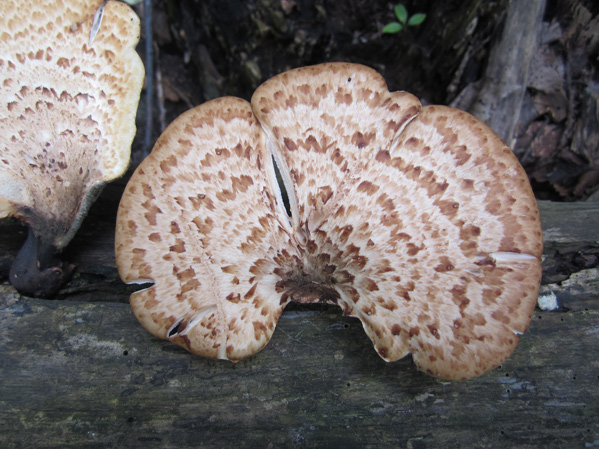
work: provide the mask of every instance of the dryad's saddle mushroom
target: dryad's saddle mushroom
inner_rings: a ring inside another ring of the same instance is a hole
[[[135,131],[135,116],[144,74],[143,66],[134,48],[139,38],[139,20],[132,10],[122,2],[97,0],[3,0],[0,4],[0,134],[0,217],[13,216],[19,218],[29,226],[29,236],[13,265],[10,275],[11,281],[22,293],[45,297],[52,296],[69,275],[70,267],[59,261],[54,255],[64,248],[73,236],[103,183],[122,175],[128,166],[131,144]],[[94,14],[100,8],[104,8],[102,16]]]
[[[541,273],[542,236],[537,206],[525,173],[510,149],[484,124],[463,111],[440,106],[422,106],[412,94],[389,91],[381,75],[361,65],[334,63],[301,68],[275,76],[257,89],[250,102],[230,97],[210,101],[183,114],[162,134],[150,156],[140,165],[127,186],[118,211],[116,251],[120,276],[127,283],[153,282],[152,286],[130,296],[134,314],[149,331],[200,355],[236,361],[254,354],[266,345],[285,306],[292,300],[303,303],[322,302],[339,305],[345,314],[359,318],[381,358],[393,362],[411,353],[419,369],[443,379],[469,379],[495,368],[511,354],[530,321],[536,301]],[[275,174],[275,162],[289,197],[290,217],[286,212]]]

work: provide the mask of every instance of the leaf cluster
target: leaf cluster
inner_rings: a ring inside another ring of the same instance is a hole
[[[398,21],[389,23],[382,29],[382,33],[395,34],[402,30],[407,26],[417,26],[423,23],[426,18],[426,14],[422,13],[417,13],[409,16],[407,10],[403,4],[399,4],[394,7],[394,12],[396,17]]]

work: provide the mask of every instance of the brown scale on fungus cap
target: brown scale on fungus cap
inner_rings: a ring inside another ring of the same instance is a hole
[[[410,354],[421,371],[445,379],[461,380],[476,377],[498,366],[511,354],[530,322],[540,282],[542,238],[536,203],[525,174],[514,155],[486,125],[462,111],[440,106],[422,106],[414,96],[403,92],[389,92],[382,77],[376,71],[356,64],[332,63],[291,70],[269,80],[257,89],[250,102],[228,97],[208,102],[182,115],[163,133],[150,156],[143,162],[127,186],[118,213],[116,250],[119,273],[126,283],[154,282],[151,287],[131,295],[131,305],[138,319],[150,332],[204,356],[233,360],[251,356],[268,343],[281,312],[290,301],[338,304],[344,314],[359,318],[380,356],[390,362]],[[272,159],[278,166],[289,201],[290,217],[285,210]]]
[[[72,267],[61,262],[56,255],[68,244],[104,183],[123,174],[129,163],[130,148],[135,131],[135,116],[144,74],[143,66],[134,48],[139,38],[139,20],[129,6],[117,1],[87,0],[3,0],[0,4],[0,68],[3,78],[0,87],[0,217],[12,216],[20,218],[29,228],[29,236],[11,268],[10,281],[20,291],[28,295],[52,297],[71,273]],[[104,6],[102,23],[92,40],[90,36],[96,10]]]

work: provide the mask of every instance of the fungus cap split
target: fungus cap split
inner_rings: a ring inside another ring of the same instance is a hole
[[[332,63],[291,70],[269,80],[257,89],[250,102],[230,97],[210,101],[183,114],[166,129],[152,152],[130,179],[118,210],[116,244],[117,263],[122,280],[129,283],[153,282],[152,286],[131,295],[133,313],[149,331],[200,355],[236,361],[255,353],[266,345],[285,306],[290,302],[338,304],[346,315],[359,318],[381,358],[393,362],[410,353],[420,370],[440,378],[462,380],[476,377],[498,366],[513,352],[534,311],[541,273],[542,236],[536,203],[525,173],[510,149],[483,123],[464,112],[444,106],[422,106],[414,96],[404,92],[389,92],[382,77],[373,70],[356,64]],[[272,160],[278,165],[289,199],[290,217],[285,211]]]
[[[0,217],[13,216],[19,218],[30,227],[29,249],[33,254],[20,254],[23,270],[15,269],[10,281],[22,284],[28,294],[38,287],[28,286],[28,282],[44,284],[47,279],[18,278],[44,269],[43,264],[55,262],[54,255],[68,244],[103,184],[123,174],[128,166],[131,145],[135,132],[135,117],[144,75],[143,65],[135,50],[139,37],[139,20],[130,7],[118,1],[88,0],[3,0],[0,4],[0,70],[3,76],[0,86]],[[96,10],[104,5],[103,19],[94,39],[90,39]],[[48,270],[61,271],[60,267],[48,266]]]

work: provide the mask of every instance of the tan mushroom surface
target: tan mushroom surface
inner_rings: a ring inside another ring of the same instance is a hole
[[[204,104],[183,114],[172,123],[158,140],[152,152],[140,165],[127,186],[122,198],[117,217],[116,256],[120,274],[125,283],[155,281],[153,287],[131,294],[131,305],[140,322],[154,335],[169,339],[193,352],[204,356],[237,360],[255,353],[269,341],[283,307],[275,287],[280,278],[272,271],[292,257],[299,263],[298,251],[289,243],[290,228],[286,216],[282,216],[267,174],[267,167],[273,170],[266,148],[266,138],[247,101],[226,96]]]
[[[118,212],[116,249],[118,269],[125,283],[153,282],[152,286],[131,296],[132,309],[143,325],[155,335],[172,341],[197,354],[235,361],[253,355],[269,341],[281,312],[290,301],[331,303],[340,306],[344,314],[359,318],[381,358],[392,362],[410,354],[421,371],[443,379],[462,380],[476,377],[500,365],[513,352],[534,311],[541,275],[542,236],[536,203],[525,173],[510,149],[483,123],[462,111],[442,106],[420,106],[418,99],[404,92],[389,92],[380,74],[357,64],[331,63],[291,70],[272,78],[257,89],[250,103],[230,97],[208,102],[182,115],[168,128],[128,183]],[[291,216],[286,213],[271,160],[275,159],[289,197]]]
[[[0,87],[0,217],[12,216],[20,218],[30,229],[30,236],[11,271],[11,282],[25,293],[43,296],[51,296],[68,270],[55,257],[70,241],[104,183],[123,174],[128,166],[131,145],[135,132],[135,116],[144,74],[143,66],[135,50],[139,35],[139,20],[130,7],[118,1],[86,0],[3,0],[0,4],[0,69],[2,76]],[[95,12],[104,6],[102,20],[94,38],[90,39]]]

